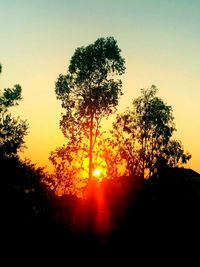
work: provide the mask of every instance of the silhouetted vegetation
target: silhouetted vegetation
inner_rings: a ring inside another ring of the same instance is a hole
[[[27,125],[26,121],[21,120],[18,118],[14,118],[9,112],[8,108],[18,105],[18,102],[22,99],[21,96],[21,92],[22,90],[20,85],[14,85],[14,87],[12,88],[5,88],[2,93],[0,90],[0,158],[7,157],[9,157],[15,155],[19,149],[23,147],[24,143],[24,137],[27,133]],[[0,74],[2,69],[0,66]]]
[[[64,135],[67,139],[67,145],[57,149],[51,154],[50,159],[55,168],[56,191],[69,192],[74,192],[88,185],[93,176],[93,172],[95,168],[96,155],[95,154],[95,146],[98,146],[98,140],[100,136],[100,126],[102,118],[107,117],[115,111],[121,91],[122,83],[118,76],[122,75],[125,71],[124,60],[121,56],[116,40],[112,37],[106,38],[98,38],[94,43],[84,47],[77,48],[71,59],[67,75],[60,75],[56,83],[56,87],[55,91],[58,99],[61,100],[62,106],[65,110],[60,123],[60,127]],[[85,171],[85,180],[83,180],[80,173]]]
[[[142,178],[142,179],[150,177],[158,171],[164,166],[176,167],[186,163],[191,157],[190,153],[185,153],[180,141],[172,139],[173,134],[176,129],[172,112],[172,107],[165,104],[163,100],[155,95],[158,90],[154,85],[147,89],[141,89],[141,96],[133,100],[133,107],[122,114],[118,114],[116,120],[113,125],[112,133],[115,146],[122,159],[126,162],[126,168],[129,175],[136,175]]]
[[[4,248],[10,255],[21,262],[27,257],[47,264],[53,259],[57,261],[71,261],[75,264],[81,259],[82,263],[95,263],[93,259],[104,262],[109,259],[114,263],[121,259],[136,264],[138,259],[142,265],[144,255],[157,261],[159,253],[171,257],[176,256],[179,248],[184,253],[196,248],[191,244],[193,237],[197,242],[199,237],[200,185],[200,175],[192,170],[180,167],[191,158],[190,154],[184,152],[181,142],[172,139],[175,126],[171,107],[156,95],[158,89],[154,86],[141,90],[141,95],[133,101],[133,107],[122,114],[117,115],[110,135],[105,135],[100,132],[100,122],[102,118],[110,115],[117,106],[122,85],[120,80],[116,80],[112,75],[121,75],[124,71],[124,60],[113,37],[98,39],[94,44],[77,49],[71,60],[67,75],[60,75],[56,83],[56,94],[66,112],[62,117],[60,127],[67,139],[67,144],[51,154],[50,159],[56,170],[53,174],[46,173],[43,168],[38,168],[29,160],[22,161],[17,153],[24,145],[24,139],[28,127],[26,122],[14,117],[8,112],[8,108],[18,104],[21,99],[21,88],[18,84],[12,89],[4,89],[0,96],[0,157],[1,195],[3,199],[2,222],[5,233]],[[97,167],[102,168],[102,177],[94,177],[93,172]],[[169,244],[167,252],[162,246]],[[89,160],[84,162],[85,157]]]

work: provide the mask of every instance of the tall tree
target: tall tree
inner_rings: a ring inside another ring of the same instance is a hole
[[[122,83],[118,77],[124,73],[125,69],[125,61],[121,55],[121,51],[118,46],[116,40],[112,37],[105,38],[99,38],[94,43],[84,47],[77,48],[71,59],[68,70],[66,75],[61,74],[56,83],[56,87],[55,91],[58,99],[62,101],[62,107],[65,111],[60,122],[60,127],[64,135],[68,139],[67,148],[76,153],[80,148],[89,157],[88,170],[88,175],[89,181],[91,181],[94,169],[93,162],[93,153],[96,141],[99,134],[101,119],[104,117],[108,117],[116,108],[121,91]]]
[[[191,158],[190,153],[185,153],[180,142],[176,140],[171,139],[173,134],[176,129],[175,128],[174,120],[172,112],[172,107],[168,105],[160,98],[156,96],[157,92],[157,88],[154,85],[147,89],[141,89],[141,95],[133,101],[133,108],[118,116],[114,126],[115,131],[114,132],[115,136],[119,137],[121,141],[120,152],[123,157],[127,159],[127,165],[133,173],[139,173],[143,178],[153,174],[156,170],[161,161],[170,166],[177,166],[180,162],[185,163]]]
[[[19,117],[15,118],[11,114],[8,109],[11,107],[18,105],[19,101],[22,99],[21,94],[22,90],[20,85],[14,85],[14,87],[12,88],[5,88],[2,93],[1,91],[0,94],[0,157],[5,157],[15,155],[19,149],[23,147],[24,143],[24,137],[27,133],[28,126],[26,122],[26,121],[20,119]],[[0,73],[2,68],[0,64]]]

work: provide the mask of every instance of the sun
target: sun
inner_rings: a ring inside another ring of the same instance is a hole
[[[101,175],[101,171],[99,169],[95,169],[93,172],[93,175],[96,176],[100,176]]]

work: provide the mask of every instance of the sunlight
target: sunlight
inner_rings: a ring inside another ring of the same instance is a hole
[[[94,178],[99,181],[102,181],[107,178],[107,164],[105,160],[103,158],[99,157],[95,157],[93,161],[93,168],[92,174],[93,178]],[[87,157],[85,158],[81,158],[82,162],[80,170],[79,176],[84,183],[87,183],[87,181],[89,174],[88,166],[89,164],[89,158]]]
[[[100,176],[101,174],[101,170],[97,169],[96,168],[93,172],[93,175],[96,176]]]

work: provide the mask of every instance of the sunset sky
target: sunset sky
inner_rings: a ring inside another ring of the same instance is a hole
[[[123,96],[120,100],[119,111],[123,111],[126,107],[131,105],[132,99],[140,95],[140,88],[145,88],[155,84],[159,90],[159,95],[167,104],[172,105],[177,131],[174,137],[182,141],[184,148],[192,154],[192,158],[187,166],[200,172],[200,78],[200,1],[195,0],[81,0],[0,0],[0,16],[1,20],[0,41],[0,61],[3,67],[0,79],[0,88],[12,87],[16,82],[23,87],[23,99],[18,107],[11,110],[23,119],[27,119],[30,126],[26,141],[27,148],[24,152],[23,157],[28,157],[39,166],[49,166],[48,156],[50,152],[65,142],[59,129],[59,122],[61,110],[60,102],[56,98],[54,91],[55,81],[60,73],[66,73],[71,58],[76,48],[93,42],[100,37],[112,36],[116,39],[126,61],[126,72],[123,77]],[[108,121],[105,127],[109,126]]]

